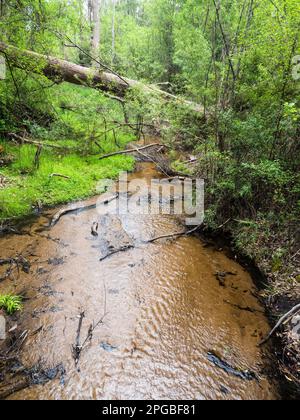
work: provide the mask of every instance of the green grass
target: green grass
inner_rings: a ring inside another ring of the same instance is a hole
[[[0,295],[0,309],[3,309],[8,313],[6,314],[11,315],[18,311],[22,310],[22,299],[20,296],[8,295]]]
[[[97,91],[64,83],[47,90],[48,100],[51,105],[51,110],[55,110],[55,118],[49,127],[45,128],[37,124],[34,120],[25,122],[32,137],[43,142],[76,149],[76,152],[63,153],[52,148],[43,147],[38,170],[33,166],[37,147],[29,145],[17,146],[8,141],[0,141],[0,158],[7,156],[13,157],[13,163],[6,167],[0,167],[0,176],[5,178],[4,187],[0,185],[0,222],[9,219],[19,219],[33,213],[36,208],[51,206],[89,197],[97,193],[96,187],[99,180],[106,178],[112,179],[118,176],[120,171],[131,171],[134,167],[134,159],[129,156],[118,156],[103,160],[97,159],[101,154],[109,153],[118,149],[112,131],[105,137],[100,135],[105,131],[105,120],[109,129],[118,125],[114,120],[123,121],[124,117],[122,107],[117,103],[106,98]],[[116,133],[118,145],[122,150],[127,143],[136,139],[133,132],[117,129]],[[43,110],[48,108],[45,104],[37,102],[36,107]],[[51,177],[54,172],[70,178]],[[91,140],[96,137],[101,149]],[[72,110],[64,110],[63,105]],[[30,93],[32,87],[31,84],[28,88]]]
[[[83,156],[75,154],[60,155],[49,149],[44,149],[41,156],[39,169],[34,169],[34,159],[36,148],[29,145],[12,147],[6,143],[0,143],[5,148],[6,152],[14,156],[16,160],[9,167],[0,169],[0,174],[6,178],[7,182],[6,186],[0,189],[0,220],[19,218],[32,214],[35,208],[42,206],[52,206],[80,199],[86,198],[95,194],[98,181],[105,178],[115,179],[121,171],[131,171],[134,166],[134,159],[129,156],[117,156],[99,161],[99,154],[92,156]],[[105,152],[109,152],[117,148],[109,142],[104,146]],[[131,138],[125,135],[120,142],[122,148]],[[70,178],[50,177],[54,173],[60,174]]]

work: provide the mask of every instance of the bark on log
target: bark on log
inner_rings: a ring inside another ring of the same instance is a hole
[[[17,48],[0,41],[0,52],[4,55],[11,65],[28,72],[42,74],[52,81],[59,83],[65,81],[73,84],[85,86],[114,94],[123,99],[129,88],[140,87],[145,93],[159,95],[164,100],[173,102],[179,105],[186,106],[196,113],[203,112],[203,107],[190,101],[185,100],[161,90],[157,89],[152,86],[148,86],[136,81],[107,72],[101,71],[98,69],[85,67],[57,58],[40,54],[30,51]]]

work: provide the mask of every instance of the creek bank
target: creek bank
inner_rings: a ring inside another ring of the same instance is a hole
[[[283,293],[277,294],[275,298],[266,293],[266,284],[271,284],[273,279],[270,275],[271,260],[269,263],[265,261],[261,264],[247,256],[247,250],[243,253],[234,245],[234,233],[230,228],[230,223],[225,223],[222,228],[214,231],[206,226],[202,227],[202,239],[213,238],[214,244],[220,244],[220,248],[224,248],[229,253],[231,257],[238,261],[251,272],[256,283],[260,290],[258,297],[263,303],[267,311],[270,322],[274,325],[282,313],[287,312],[298,300]],[[279,369],[282,373],[284,378],[284,395],[290,396],[298,394],[297,379],[293,377],[293,373],[299,369],[299,353],[297,353],[297,344],[295,340],[291,340],[290,328],[291,324],[286,324],[277,336],[277,340],[273,340],[275,352],[278,361]],[[155,161],[158,169],[162,168],[171,175],[175,172],[170,168],[171,162],[161,149],[159,155],[151,146],[147,153],[139,154],[138,152],[134,153],[135,157],[138,161],[151,162]],[[23,227],[30,221],[34,220],[32,217],[19,223],[18,227],[12,226],[3,226],[3,233],[22,233]],[[119,248],[115,246],[108,252],[104,250],[100,260],[103,260],[122,250],[125,251],[133,247],[130,241],[126,240],[126,246]],[[221,286],[224,282],[224,278],[219,273],[215,273]],[[132,144],[127,144],[129,149],[136,146]],[[287,372],[287,368],[290,368],[291,377]],[[281,364],[282,359],[285,361],[286,365]],[[73,207],[69,206],[71,213]],[[282,350],[288,348],[288,352]]]
[[[230,257],[238,261],[251,273],[255,283],[259,289],[259,298],[265,308],[270,324],[274,327],[280,318],[300,303],[300,241],[299,228],[292,218],[290,223],[277,222],[258,220],[243,221],[235,219],[232,215],[233,208],[224,206],[224,216],[221,209],[215,220],[211,221],[209,215],[201,229],[201,238],[210,243],[219,244]],[[281,378],[282,388],[282,394],[287,398],[296,399],[300,398],[300,334],[296,330],[300,330],[300,323],[296,313],[280,326],[273,338],[273,347],[278,366],[277,372]],[[185,151],[177,149],[176,156],[170,164],[172,166],[180,164],[181,170],[186,169],[186,176],[195,176],[201,172],[201,166],[196,167],[198,157],[193,150]],[[215,212],[214,205],[206,188],[206,213]],[[257,225],[256,241],[253,240],[253,225]],[[216,276],[221,286],[224,282],[223,276]]]
[[[272,295],[268,287],[274,280],[270,272],[271,261],[261,264],[247,254],[247,248],[243,252],[236,246],[233,231],[229,229],[227,225],[220,230],[215,230],[204,224],[199,232],[199,236],[208,247],[212,247],[225,253],[231,259],[236,261],[250,273],[255,284],[258,290],[256,296],[263,306],[270,323],[274,327],[280,317],[286,313],[298,303],[299,299],[295,296],[291,296],[283,291],[277,294]],[[281,389],[281,394],[284,399],[299,399],[300,393],[300,357],[299,340],[291,335],[293,318],[290,318],[281,326],[279,330],[271,339],[272,346],[277,366],[272,369],[274,374],[278,379]],[[224,280],[221,276],[221,286]],[[216,277],[219,278],[219,273],[216,273]]]
[[[260,293],[256,297],[263,301],[265,307],[267,306],[269,318],[274,323],[274,312],[270,306],[266,305],[266,300],[263,292],[266,282],[266,278],[250,259],[242,255],[234,248],[232,240],[229,242],[228,232],[226,224],[223,228],[213,232],[213,231],[204,226],[201,231],[201,235],[202,239],[205,238],[205,242],[213,245],[213,248],[219,249],[224,249],[226,253],[230,254],[230,257],[237,261],[241,262],[244,267],[255,276],[253,277],[257,285],[260,289]],[[134,247],[133,246],[130,239],[126,238],[123,241],[125,245],[122,249],[114,244],[110,250],[106,251],[107,247],[105,245],[101,246],[102,250],[100,261],[104,261],[106,258],[114,255],[121,250],[126,251]],[[136,158],[141,161],[153,161],[154,159],[158,159],[156,154],[152,152],[147,155],[143,156],[137,155]],[[233,303],[230,301],[224,302],[233,306],[235,305],[237,309],[242,310],[247,309],[248,312],[252,312],[256,310],[248,306],[244,306],[240,304]],[[170,163],[162,153],[159,157],[159,165],[164,167],[167,171]],[[225,276],[221,275],[223,272],[217,272],[214,274],[222,287],[226,286]],[[287,392],[287,385],[290,385],[290,381],[284,381],[283,386],[283,395],[292,396],[290,389]],[[23,226],[25,229],[24,222],[19,225],[20,227],[16,229],[12,227],[12,232],[18,232],[22,235]],[[279,348],[277,343],[277,348],[275,345],[275,353],[278,358],[279,354]],[[96,205],[90,204],[88,208],[93,209]],[[72,208],[78,208],[71,205],[70,208],[72,213]],[[208,241],[209,236],[212,240],[214,241]],[[264,337],[260,337],[261,340]]]

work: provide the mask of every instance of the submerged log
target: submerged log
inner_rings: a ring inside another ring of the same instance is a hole
[[[243,380],[250,381],[255,380],[259,381],[259,379],[255,372],[253,372],[249,370],[244,370],[244,371],[238,368],[235,368],[225,361],[220,358],[214,351],[210,351],[212,352],[208,352],[207,357],[210,362],[220,369],[226,372],[227,374],[232,375]]]
[[[122,99],[130,88],[139,87],[143,92],[158,96],[167,101],[171,101],[180,105],[186,106],[197,113],[203,112],[203,107],[190,101],[185,100],[154,87],[108,72],[102,71],[98,69],[85,67],[57,58],[40,54],[32,51],[24,50],[12,46],[0,41],[0,51],[9,62],[11,66],[21,69],[27,72],[31,72],[44,75],[49,79],[57,83],[68,82],[73,84],[86,86],[92,88],[117,95],[118,98]]]
[[[12,381],[9,383],[4,383],[4,384],[0,386],[0,400],[3,400],[11,395],[15,393],[23,390],[29,387],[30,386],[30,382],[28,378],[27,377],[23,377],[17,381]]]

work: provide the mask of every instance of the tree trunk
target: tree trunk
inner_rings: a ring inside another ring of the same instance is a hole
[[[31,72],[45,75],[48,78],[58,83],[65,81],[71,83],[85,86],[116,94],[123,98],[129,87],[135,86],[138,83],[129,79],[122,78],[112,73],[99,71],[99,70],[81,66],[61,59],[36,53],[31,51],[18,49],[0,41],[0,51],[11,65],[27,72]]]
[[[111,62],[112,66],[114,65],[115,57],[115,21],[116,9],[116,5],[115,0],[112,0],[112,51]]]
[[[100,46],[100,0],[93,0],[91,1],[92,9],[92,39],[91,43],[92,49],[92,54],[94,58],[98,61],[99,61]],[[95,66],[100,69],[100,64],[96,62]]]
[[[5,14],[5,5],[6,7],[5,3],[5,0],[0,0],[0,17],[3,17]]]
[[[145,85],[137,81],[122,77],[116,74],[85,67],[57,58],[36,53],[31,51],[19,49],[0,41],[0,53],[2,53],[10,65],[28,72],[42,74],[54,82],[61,83],[63,81],[96,89],[106,92],[110,92],[122,98],[130,88],[138,87],[146,94],[158,95],[164,100],[172,102],[178,105],[185,106],[196,112],[203,112],[203,108],[201,105],[182,99],[151,86]]]

